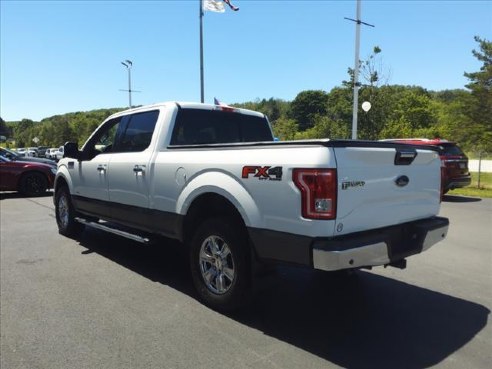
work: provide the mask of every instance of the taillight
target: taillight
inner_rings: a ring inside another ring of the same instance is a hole
[[[447,176],[447,174],[446,161],[441,159],[441,176],[440,195],[440,201],[441,203],[444,195],[444,188],[446,184]]]
[[[337,182],[336,169],[293,169],[293,180],[297,188],[301,191],[302,211],[302,217],[310,219],[322,219],[324,220],[336,218]]]

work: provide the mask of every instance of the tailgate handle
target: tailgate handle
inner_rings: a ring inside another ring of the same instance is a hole
[[[410,165],[413,161],[417,155],[417,153],[415,149],[397,149],[396,156],[395,154],[394,164],[397,165]]]

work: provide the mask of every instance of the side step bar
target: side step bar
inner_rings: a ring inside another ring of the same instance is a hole
[[[78,222],[87,226],[111,233],[145,244],[149,244],[151,240],[149,238],[130,233],[122,230],[117,229],[101,224],[102,223],[88,221],[85,219],[79,217],[75,217],[74,220]]]

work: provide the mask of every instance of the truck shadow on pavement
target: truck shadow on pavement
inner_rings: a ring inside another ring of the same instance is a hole
[[[40,195],[30,197],[22,194],[18,192],[13,192],[1,191],[0,194],[0,200],[25,198],[27,199],[31,198],[35,199],[36,198],[50,197],[54,196],[52,190],[49,190],[44,193]]]
[[[482,199],[477,197],[458,196],[456,195],[444,195],[443,197],[443,201],[448,202],[464,203],[467,202],[477,202],[482,201]]]
[[[281,266],[276,268],[274,272],[255,280],[255,294],[251,305],[242,311],[226,315],[231,319],[343,367],[356,368],[420,368],[436,365],[470,341],[486,326],[490,311],[482,305],[368,272],[358,271],[352,275],[332,274],[306,269]],[[177,242],[166,240],[159,246],[143,246],[131,241],[93,230],[87,230],[78,241],[85,249],[82,254],[94,252],[154,282],[162,283],[195,298],[185,252]]]

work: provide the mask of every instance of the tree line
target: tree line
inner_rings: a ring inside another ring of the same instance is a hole
[[[469,82],[464,89],[430,91],[418,86],[391,85],[386,83],[380,60],[381,48],[375,47],[372,54],[365,60],[361,60],[359,67],[363,81],[359,90],[359,102],[369,101],[372,106],[368,113],[359,108],[358,117],[358,138],[370,140],[413,137],[442,138],[458,142],[463,149],[470,153],[487,152],[492,154],[492,42],[475,36],[479,48],[471,52],[483,64],[478,72],[464,72]],[[329,91],[315,90],[302,91],[291,102],[274,98],[231,104],[234,106],[262,112],[268,116],[275,134],[280,140],[291,140],[316,138],[349,139],[351,135],[353,94],[353,69],[348,68],[349,79]],[[14,139],[16,147],[33,146],[33,137],[39,138],[38,145],[57,147],[67,141],[84,142],[98,125],[111,114],[123,110],[123,108],[113,108],[57,115],[37,122],[27,119],[17,122],[8,122],[0,121],[0,135],[8,136]]]

